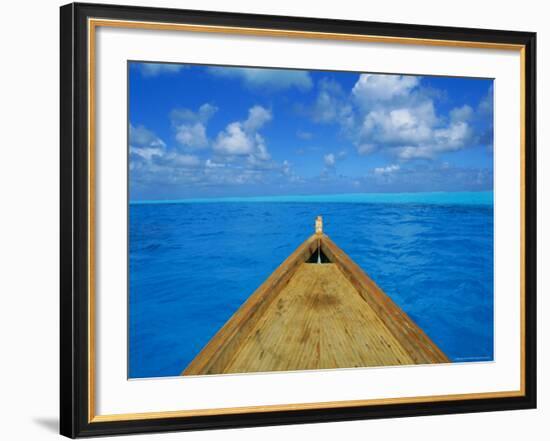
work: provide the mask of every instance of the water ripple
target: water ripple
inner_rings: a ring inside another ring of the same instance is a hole
[[[130,206],[130,377],[177,375],[184,368],[239,306],[299,244],[313,233],[313,219],[319,214],[324,215],[326,233],[393,298],[453,360],[487,360],[493,358],[493,206],[395,204],[383,203],[272,203],[268,202],[236,203],[134,205]]]

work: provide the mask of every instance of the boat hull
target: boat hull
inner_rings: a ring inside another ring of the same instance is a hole
[[[435,344],[376,284],[357,264],[327,236],[321,232],[310,237],[296,249],[248,299],[217,333],[181,374],[192,375],[325,369],[416,364],[445,363],[450,361]],[[321,254],[325,263],[318,264]]]

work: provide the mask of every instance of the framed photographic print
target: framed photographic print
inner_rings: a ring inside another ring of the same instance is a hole
[[[71,437],[533,408],[536,404],[536,294],[535,33],[72,3],[61,8],[61,434]]]

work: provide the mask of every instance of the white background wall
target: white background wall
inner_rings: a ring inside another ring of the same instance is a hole
[[[3,2],[0,32],[0,322],[0,438],[8,440],[44,440],[57,438],[58,402],[58,97],[58,7],[63,3],[57,0]],[[544,149],[550,141],[550,135],[543,123],[550,118],[548,79],[550,72],[548,52],[550,48],[550,14],[543,1],[525,0],[520,2],[465,0],[450,2],[419,0],[397,0],[374,2],[342,0],[328,2],[287,0],[254,1],[250,0],[186,0],[112,0],[129,4],[272,14],[534,31],[538,32],[538,124],[539,282],[539,406],[537,410],[338,423],[141,436],[124,439],[197,440],[316,439],[377,438],[386,440],[401,439],[444,440],[485,439],[507,440],[518,439],[547,439],[550,428],[549,386],[544,371],[550,367],[547,350],[543,347],[549,335],[549,324],[544,318],[548,303],[544,297],[549,287],[549,237],[543,226],[550,221],[549,205],[544,203],[550,194],[545,172],[550,166],[550,154]]]

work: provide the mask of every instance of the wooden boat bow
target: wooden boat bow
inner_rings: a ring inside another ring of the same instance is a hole
[[[409,316],[341,249],[323,232],[322,217],[317,217],[315,225],[315,233],[301,244],[263,283],[232,316],[185,369],[181,375],[193,375],[358,367],[438,363],[447,363],[449,359]]]

